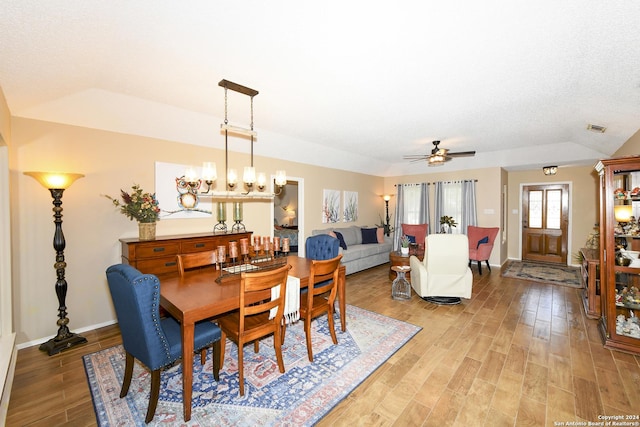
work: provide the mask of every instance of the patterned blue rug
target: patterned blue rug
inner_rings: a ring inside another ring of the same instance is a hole
[[[312,322],[312,334],[314,362],[308,362],[303,323],[299,322],[287,328],[283,352],[286,373],[279,374],[271,337],[261,340],[259,354],[254,353],[251,343],[245,350],[245,396],[238,396],[237,346],[229,341],[219,383],[213,379],[210,349],[205,366],[201,365],[199,356],[194,358],[193,410],[190,422],[184,423],[182,413],[182,377],[179,363],[161,374],[161,394],[154,420],[148,425],[213,426],[306,426],[315,424],[418,332],[422,328],[352,306],[347,306],[347,332],[339,332],[339,315],[336,314],[338,345],[332,344],[325,315]],[[124,399],[119,398],[126,358],[122,346],[117,346],[87,355],[83,359],[99,426],[143,426],[148,402],[150,386],[150,373],[136,362],[129,392]]]

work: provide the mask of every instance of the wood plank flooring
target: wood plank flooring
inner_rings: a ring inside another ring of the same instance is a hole
[[[499,271],[474,273],[473,298],[456,306],[436,306],[423,301],[414,294],[410,301],[395,301],[390,298],[390,283],[387,264],[347,277],[347,302],[351,304],[420,326],[422,330],[320,421],[319,426],[553,426],[581,422],[598,422],[601,415],[640,415],[640,359],[636,356],[603,348],[597,329],[597,322],[584,316],[581,300],[576,289],[500,277]],[[7,426],[94,426],[96,421],[81,356],[120,343],[119,327],[112,326],[82,334],[89,340],[88,344],[51,357],[33,347],[19,351],[7,420]]]

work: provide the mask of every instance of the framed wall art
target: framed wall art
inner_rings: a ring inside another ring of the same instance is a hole
[[[339,222],[340,218],[340,191],[336,190],[324,189],[323,192],[322,215],[322,223],[335,223]]]
[[[344,191],[344,199],[343,222],[355,222],[358,218],[358,192],[348,191]]]
[[[183,179],[185,171],[188,166],[179,164],[156,162],[155,167],[155,189],[156,195],[161,211],[160,218],[165,219],[208,218],[212,217],[212,210],[213,204],[211,198],[203,198],[198,196],[196,191],[191,189],[189,185]],[[200,168],[196,168],[199,177],[201,173]]]

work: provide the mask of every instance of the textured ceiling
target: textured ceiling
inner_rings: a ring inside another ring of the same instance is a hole
[[[224,114],[224,92],[217,84],[223,78],[261,91],[254,99],[255,127],[259,135],[255,150],[258,154],[388,176],[491,166],[520,169],[550,164],[589,164],[612,153],[640,128],[640,2],[627,0],[505,1],[333,1],[317,2],[248,0],[238,2],[131,0],[102,1],[84,0],[0,1],[0,84],[13,115],[212,146],[222,147],[219,125]],[[456,158],[440,169],[402,160],[403,155],[427,153],[433,139],[443,140],[441,147],[456,151],[477,150],[475,158]],[[229,122],[247,126],[249,118],[248,97],[229,94]],[[608,127],[603,135],[586,130],[589,122]]]

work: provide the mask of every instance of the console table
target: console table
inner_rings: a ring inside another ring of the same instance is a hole
[[[159,275],[164,274],[177,274],[177,254],[183,254],[213,250],[222,245],[227,246],[230,241],[238,241],[243,238],[247,238],[251,241],[252,232],[246,231],[244,232],[218,233],[214,234],[210,232],[205,233],[187,234],[167,236],[160,236],[156,240],[142,241],[137,238],[126,238],[120,239],[122,250],[122,263],[131,265],[143,273]]]

